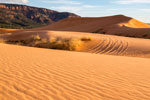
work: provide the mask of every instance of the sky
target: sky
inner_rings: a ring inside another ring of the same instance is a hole
[[[0,3],[9,3],[22,4],[32,6],[45,8],[62,12],[70,12],[74,13],[83,17],[97,17],[115,15],[122,14],[127,16],[132,17],[139,20],[143,22],[150,23],[150,0],[0,0]]]

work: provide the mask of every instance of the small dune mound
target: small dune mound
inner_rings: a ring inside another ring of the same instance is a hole
[[[5,35],[0,38],[1,40],[1,38],[6,40],[6,43],[21,45],[35,47],[46,48],[53,49],[68,50],[73,51],[86,52],[98,54],[120,55],[127,56],[132,56],[145,57],[150,58],[150,40],[146,39],[130,38],[126,37],[107,35],[99,34],[87,33],[81,32],[77,32],[57,31],[48,31],[42,30],[44,31],[27,31],[14,33],[10,35]]]

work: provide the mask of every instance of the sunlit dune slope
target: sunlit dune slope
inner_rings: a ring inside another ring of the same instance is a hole
[[[104,54],[115,55],[132,56],[142,57],[146,57],[150,58],[150,40],[148,39],[131,38],[119,36],[108,35],[98,34],[89,33],[79,32],[55,31],[48,31],[42,30],[44,31],[28,31],[20,32],[9,35],[5,35],[1,38],[8,40],[15,41],[25,40],[33,36],[34,35],[38,35],[42,38],[45,39],[53,37],[59,37],[65,39],[65,38],[68,39],[68,38],[73,39],[80,39],[85,37],[89,37],[93,40],[90,41],[86,41],[82,43],[84,43],[82,47],[78,50],[77,51],[93,53],[98,54]]]
[[[73,52],[45,49],[17,46],[13,45],[0,44],[0,78],[0,99],[3,100],[149,100],[150,98],[150,66],[149,68],[150,63],[149,59],[114,56],[99,55],[86,53]]]
[[[149,25],[139,21],[130,17],[129,17],[122,15],[117,15],[115,16],[104,17],[96,18],[71,18],[65,19],[48,26],[40,28],[34,29],[32,30],[46,30],[69,31],[86,32],[98,33],[105,34],[119,35],[124,36],[135,37],[146,38],[150,38],[150,27]]]

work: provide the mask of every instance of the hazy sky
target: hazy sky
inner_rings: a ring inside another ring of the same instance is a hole
[[[33,6],[41,7],[50,9],[64,12],[72,12],[84,17],[94,17],[107,16],[111,15],[122,14],[128,16],[133,17],[144,22],[150,23],[150,0],[0,0],[1,3],[19,3],[28,5]]]

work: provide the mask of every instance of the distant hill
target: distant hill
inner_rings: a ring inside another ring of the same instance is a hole
[[[32,28],[42,26],[53,23],[54,22],[70,17],[76,17],[78,16],[72,13],[64,12],[59,12],[43,8],[30,7],[30,6],[14,4],[6,4],[0,3],[0,28]]]
[[[90,17],[70,18],[59,21],[50,25],[34,29],[35,30],[47,30],[62,31],[66,31],[83,32],[98,33],[102,34],[106,34],[115,35],[131,37],[142,38],[150,38],[150,25],[147,24],[130,17],[122,15],[117,15],[113,16],[110,16],[95,18]]]

